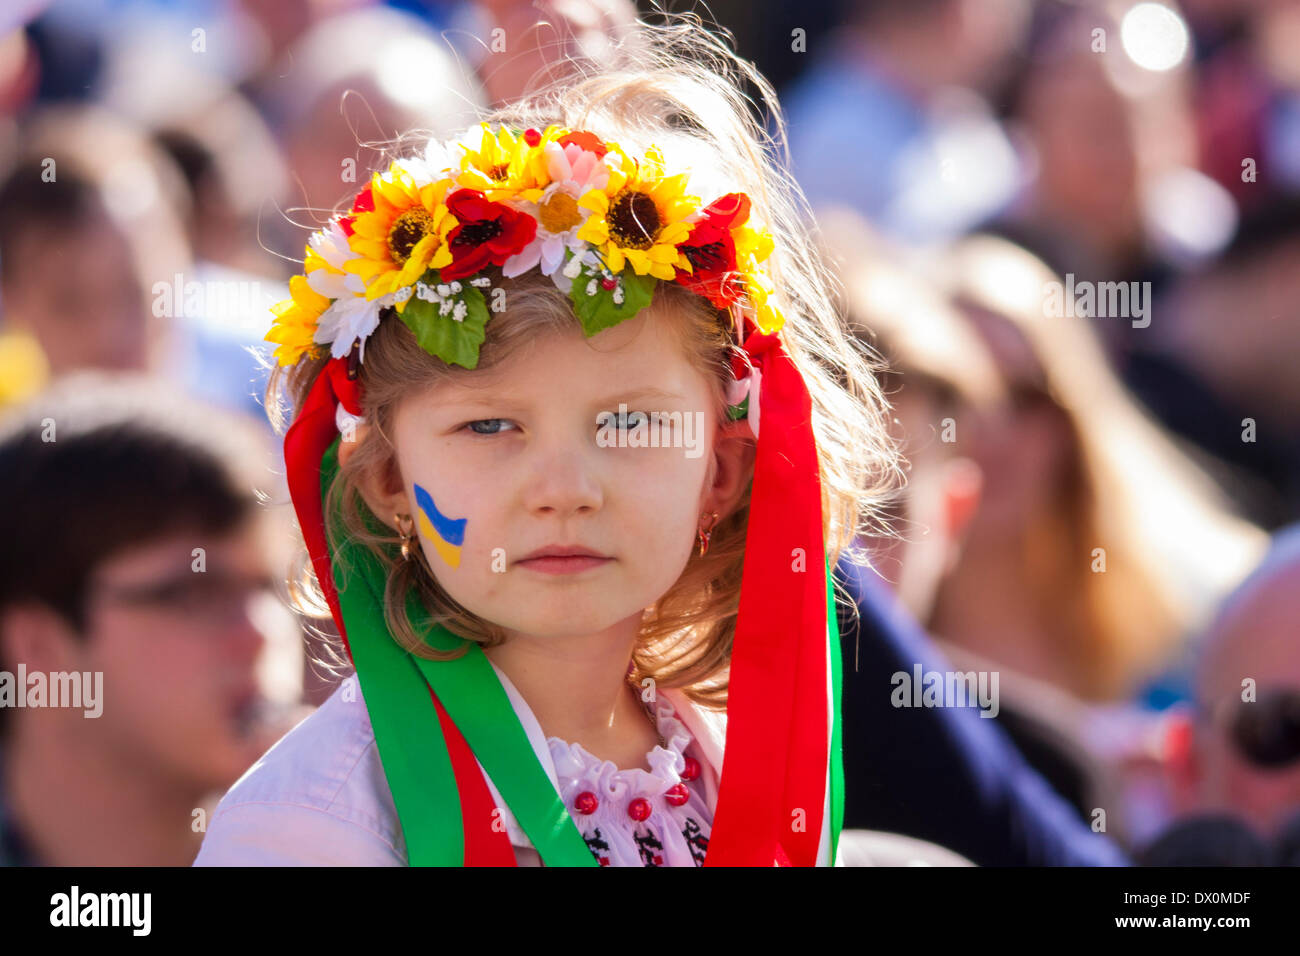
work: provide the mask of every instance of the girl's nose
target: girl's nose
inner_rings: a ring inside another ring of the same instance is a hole
[[[596,511],[603,505],[603,490],[589,455],[582,449],[557,449],[538,456],[535,467],[529,478],[525,496],[526,505],[532,512],[565,516],[570,514]]]

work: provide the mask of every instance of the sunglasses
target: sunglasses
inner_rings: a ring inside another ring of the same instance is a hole
[[[1222,709],[1218,712],[1224,716],[1221,722],[1239,753],[1254,765],[1264,768],[1282,768],[1300,761],[1300,688],[1265,692],[1255,702],[1229,701],[1230,710]]]

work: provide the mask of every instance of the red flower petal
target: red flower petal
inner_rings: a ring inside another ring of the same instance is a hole
[[[475,221],[497,218],[493,210],[501,205],[487,201],[482,192],[466,188],[462,188],[450,194],[445,201],[447,207],[460,222]]]
[[[445,282],[461,279],[474,275],[487,265],[490,260],[490,253],[485,246],[460,247],[464,251],[459,255],[454,254],[453,262],[442,268],[439,273],[441,279]]]
[[[375,207],[374,202],[371,185],[367,184],[358,194],[354,200],[352,207],[352,212],[366,212],[373,211]]]
[[[461,222],[447,234],[454,261],[440,271],[444,280],[458,279],[472,275],[490,264],[501,265],[511,256],[519,252],[535,238],[537,222],[531,215],[520,212],[505,204],[487,201],[479,191],[462,189],[447,199],[447,206]],[[497,227],[496,233],[478,241],[465,241],[465,237],[484,231],[483,227],[493,224]]]
[[[719,198],[701,211],[701,221],[711,222],[722,228],[731,229],[744,225],[749,216],[751,203],[746,193],[730,193]]]
[[[592,152],[599,158],[604,157],[608,150],[602,141],[593,133],[585,131],[574,131],[560,138],[557,142],[563,147],[572,143],[588,151]]]

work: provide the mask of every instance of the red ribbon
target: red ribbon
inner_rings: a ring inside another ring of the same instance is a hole
[[[739,611],[731,661],[724,766],[705,865],[769,866],[787,856],[789,865],[816,866],[821,833],[829,754],[826,589],[819,461],[812,426],[811,399],[801,374],[776,335],[752,331],[743,346],[761,373],[762,440],[757,441]]]

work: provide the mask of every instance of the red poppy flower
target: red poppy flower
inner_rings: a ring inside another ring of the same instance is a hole
[[[718,308],[726,308],[743,294],[744,285],[734,274],[736,267],[736,253],[732,229],[743,225],[749,217],[750,200],[744,193],[732,193],[719,198],[702,210],[689,237],[678,248],[692,264],[693,272],[677,269],[676,281],[709,300]]]
[[[458,189],[446,198],[447,207],[460,223],[450,231],[447,239],[454,261],[440,270],[442,281],[464,278],[475,274],[488,265],[502,265],[511,256],[519,252],[535,238],[537,224],[535,219],[504,204],[486,200],[482,192],[470,189]]]

